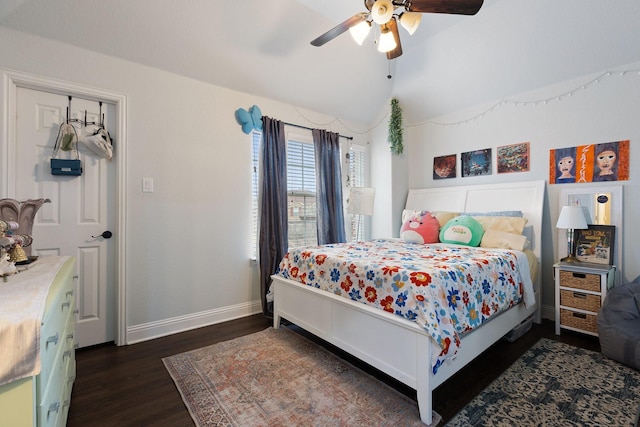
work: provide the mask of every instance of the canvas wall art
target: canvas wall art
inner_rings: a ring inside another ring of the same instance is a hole
[[[497,147],[497,172],[501,173],[520,172],[529,171],[529,142],[515,144]]]
[[[461,154],[462,173],[462,177],[488,175],[492,175],[492,149],[485,149],[467,152]]]
[[[549,172],[549,183],[555,184],[629,180],[629,140],[620,141],[555,149],[550,151]]]
[[[439,179],[456,178],[456,167],[457,163],[456,154],[441,156],[434,158],[433,171],[433,179]]]

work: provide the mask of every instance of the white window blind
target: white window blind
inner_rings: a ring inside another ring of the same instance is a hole
[[[260,131],[253,130],[251,135],[252,137],[252,211],[252,225],[251,234],[252,238],[251,243],[252,244],[251,249],[252,259],[257,259],[258,220],[258,213],[259,177],[259,167],[260,151],[262,135]]]
[[[314,149],[313,143],[293,140],[287,140],[287,179],[288,201],[288,242],[290,248],[317,244],[316,209],[316,179]]]
[[[366,153],[364,147],[358,146],[352,146],[349,151],[349,186],[354,187],[365,187],[365,181]],[[365,219],[356,215],[351,215],[349,224],[347,224],[347,228],[350,232],[351,240],[356,240],[360,241],[366,239],[365,234],[365,227],[357,222]]]

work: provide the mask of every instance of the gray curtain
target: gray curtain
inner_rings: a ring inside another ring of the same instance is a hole
[[[314,128],[312,132],[315,150],[316,178],[317,232],[318,244],[325,244],[346,242],[342,196],[341,163],[340,155],[339,134]]]
[[[262,309],[265,315],[271,317],[273,313],[272,303],[267,303],[266,297],[271,285],[271,275],[275,273],[279,263],[286,253],[288,245],[287,190],[286,155],[286,143],[284,131],[284,122],[263,116],[263,138],[260,169],[262,177],[260,191],[258,253],[259,261]]]

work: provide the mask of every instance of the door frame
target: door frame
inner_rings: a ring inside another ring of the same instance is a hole
[[[15,127],[17,87],[20,87],[115,104],[116,125],[115,129],[116,153],[113,158],[116,163],[116,212],[114,236],[116,241],[115,254],[116,281],[115,285],[116,345],[127,345],[126,296],[126,175],[126,123],[127,95],[98,88],[7,69],[0,68],[0,170],[7,171],[0,174],[0,192],[8,197],[14,197],[16,186],[15,178],[16,148],[16,131]]]

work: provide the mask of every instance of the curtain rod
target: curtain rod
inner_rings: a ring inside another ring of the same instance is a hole
[[[308,130],[312,130],[314,129],[306,126],[291,123],[283,121],[283,124],[300,128]],[[353,140],[353,137],[341,135],[342,134],[337,134],[340,136],[338,137],[344,138],[349,140]]]

